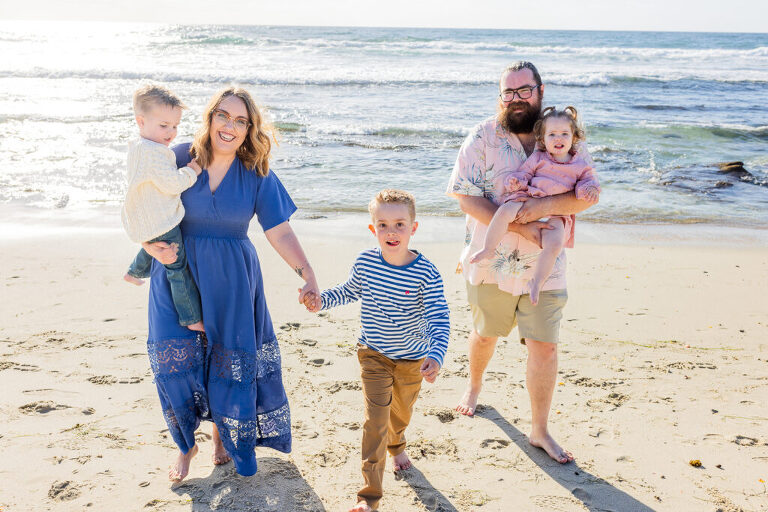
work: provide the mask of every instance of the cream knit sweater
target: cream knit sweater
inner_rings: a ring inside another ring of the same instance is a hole
[[[139,243],[153,239],[169,231],[181,222],[185,212],[179,194],[195,183],[197,176],[194,170],[188,167],[177,169],[175,154],[165,145],[142,138],[129,143],[127,167],[127,189],[122,214],[123,226],[132,241]]]

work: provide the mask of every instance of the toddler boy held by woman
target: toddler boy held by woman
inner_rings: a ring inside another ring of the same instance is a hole
[[[361,300],[361,331],[358,346],[358,353],[365,404],[365,419],[362,438],[362,469],[364,485],[357,494],[357,502],[349,512],[368,512],[376,508],[383,494],[382,483],[387,451],[393,456],[394,471],[411,468],[411,463],[405,451],[406,445],[405,430],[410,421],[414,405],[420,391],[422,379],[432,383],[436,380],[446,353],[450,330],[449,311],[444,295],[442,279],[436,267],[420,253],[409,248],[409,241],[419,225],[415,220],[415,202],[412,195],[404,191],[388,189],[379,192],[369,205],[372,222],[369,228],[377,238],[379,247],[367,250],[359,254],[345,283],[323,291],[320,296],[305,296],[304,305],[313,312]]]

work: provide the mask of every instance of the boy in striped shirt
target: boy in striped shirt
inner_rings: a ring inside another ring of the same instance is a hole
[[[306,297],[304,304],[312,312],[361,300],[361,331],[358,348],[362,385],[365,398],[365,418],[362,442],[362,469],[365,485],[357,494],[357,503],[349,512],[368,512],[376,508],[383,492],[382,485],[387,450],[392,456],[395,471],[411,468],[411,463],[405,451],[406,443],[404,432],[410,421],[414,405],[420,390],[422,379],[432,383],[436,380],[446,352],[450,329],[449,312],[443,291],[442,279],[436,267],[420,253],[409,249],[408,244],[418,225],[415,219],[415,202],[412,195],[404,191],[388,189],[379,192],[369,205],[372,221],[369,227],[379,242],[379,248],[362,251],[356,260],[345,283],[322,292],[320,297]]]

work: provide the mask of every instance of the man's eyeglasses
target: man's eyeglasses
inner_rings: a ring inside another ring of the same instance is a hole
[[[501,99],[505,102],[509,102],[513,101],[516,95],[522,100],[528,99],[533,95],[533,90],[538,88],[541,86],[537,85],[535,86],[526,86],[516,89],[509,89],[502,91],[500,95]]]
[[[246,118],[242,117],[232,118],[229,113],[223,110],[217,109],[213,113],[213,119],[222,124],[225,125],[231,121],[233,126],[239,132],[246,131],[251,124]]]

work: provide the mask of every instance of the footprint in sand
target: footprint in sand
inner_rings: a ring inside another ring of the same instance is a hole
[[[79,486],[70,481],[55,481],[52,485],[48,492],[48,497],[55,501],[67,501],[75,499],[80,496]]]
[[[315,346],[317,345],[317,341],[312,339],[304,339],[299,342],[302,344],[308,346]]]
[[[0,361],[0,371],[8,369],[12,369],[18,371],[26,371],[37,372],[41,370],[38,366],[30,364],[18,363],[11,361]]]
[[[94,376],[87,379],[91,383],[99,385],[111,385],[117,383],[118,379],[116,377],[109,375],[103,375],[99,376]]]
[[[360,424],[356,422],[347,422],[342,424],[342,426],[350,430],[355,431],[360,429]]]
[[[491,439],[486,439],[481,442],[481,448],[488,448],[496,450],[506,447],[510,444],[511,441],[497,438]]]
[[[358,391],[362,390],[361,385],[358,381],[338,381],[330,384],[326,386],[326,390],[330,393],[333,394],[341,390],[347,390]]]
[[[25,414],[45,414],[52,411],[71,408],[71,406],[61,404],[57,404],[51,401],[36,401],[19,407],[20,411]]]
[[[308,361],[308,364],[313,365],[311,366],[319,367],[332,364],[332,362],[324,359],[322,358],[316,358],[318,359],[313,359]]]
[[[436,416],[441,423],[447,423],[452,421],[458,418],[459,414],[452,409],[431,408],[426,410],[423,414]]]
[[[759,440],[755,438],[739,435],[738,434],[732,442],[738,445],[743,446],[756,446],[759,444]]]

